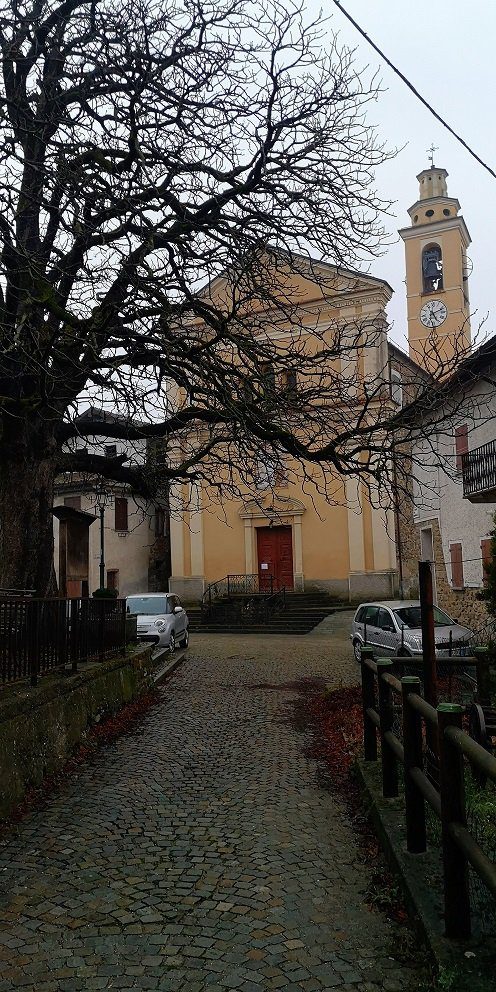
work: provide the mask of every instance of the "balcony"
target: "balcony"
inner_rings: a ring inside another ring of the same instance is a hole
[[[463,497],[474,503],[496,503],[496,441],[492,441],[471,451],[464,453],[462,459]]]

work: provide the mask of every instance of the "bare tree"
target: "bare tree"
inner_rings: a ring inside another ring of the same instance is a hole
[[[0,152],[1,323],[0,328],[0,585],[46,591],[52,578],[52,489],[58,473],[75,472],[116,479],[151,500],[170,480],[207,481],[232,489],[257,477],[261,455],[277,466],[285,456],[332,496],[337,474],[354,473],[385,479],[394,417],[385,373],[366,383],[358,370],[357,349],[380,347],[385,323],[320,328],[317,320],[306,319],[288,272],[313,280],[318,298],[326,301],[339,288],[339,272],[310,261],[312,255],[340,267],[350,287],[355,269],[385,244],[380,214],[387,207],[374,192],[374,168],[388,156],[363,118],[378,91],[354,69],[352,54],[326,35],[324,48],[319,25],[305,24],[300,5],[289,0],[268,5],[247,0],[62,0],[0,0],[2,134]],[[144,467],[124,458],[102,458],[83,449],[84,439],[119,438],[153,442],[157,456]],[[84,400],[125,417],[77,420]],[[292,328],[290,345],[278,342],[277,329]]]

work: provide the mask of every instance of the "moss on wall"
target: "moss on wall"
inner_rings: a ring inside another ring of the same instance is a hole
[[[24,682],[4,689],[0,705],[0,819],[6,818],[14,805],[22,799],[28,788],[40,785],[44,777],[59,770],[82,738],[87,728],[107,714],[113,714],[150,687],[153,668],[150,646],[140,646],[127,656],[111,659],[99,664],[89,665],[76,674],[57,674],[44,677],[38,686],[30,688]]]

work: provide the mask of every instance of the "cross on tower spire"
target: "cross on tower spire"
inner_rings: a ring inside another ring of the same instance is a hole
[[[432,144],[430,148],[427,150],[428,156],[429,154],[431,168],[434,168],[434,152],[438,150],[438,147],[437,147]]]

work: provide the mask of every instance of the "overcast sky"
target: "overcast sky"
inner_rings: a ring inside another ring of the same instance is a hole
[[[471,4],[458,0],[442,0],[422,4],[384,0],[342,0],[343,5],[424,96],[478,154],[496,171],[496,129],[494,121],[494,102],[496,95],[496,4],[491,0],[472,0]],[[496,254],[496,181],[445,130],[357,33],[331,1],[324,6],[324,14],[334,10],[329,30],[338,31],[342,42],[357,48],[357,64],[379,69],[386,91],[369,113],[369,120],[376,120],[380,134],[391,147],[405,147],[394,160],[380,167],[377,174],[377,191],[395,201],[395,218],[387,221],[391,233],[410,223],[406,210],[418,197],[417,173],[428,166],[427,149],[432,143],[440,149],[435,154],[435,164],[448,170],[448,194],[459,199],[462,213],[472,238],[469,254],[474,269],[469,281],[473,332],[483,317],[489,316],[483,332],[485,336],[496,333],[496,278],[494,258]],[[405,345],[406,307],[403,241],[398,238],[383,257],[373,262],[370,273],[388,280],[395,292],[388,314],[394,323],[391,333],[392,340]],[[317,0],[307,0],[308,12],[313,15],[321,8]]]

